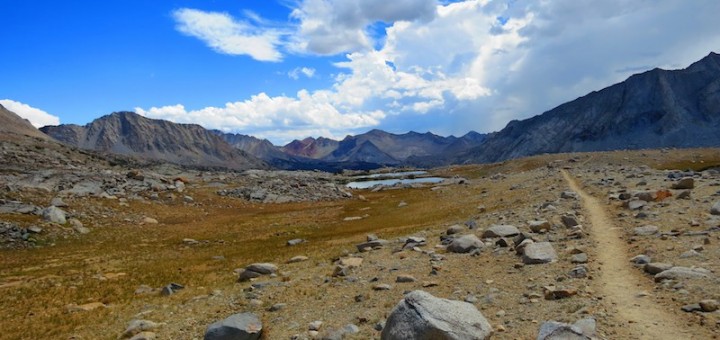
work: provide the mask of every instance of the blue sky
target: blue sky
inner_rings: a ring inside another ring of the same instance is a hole
[[[715,24],[720,1],[560,0],[556,1],[316,0],[116,1],[0,1],[3,24],[0,39],[4,52],[0,54],[0,103],[39,125],[66,123],[85,124],[112,111],[131,110],[149,117],[189,123],[267,138],[279,145],[306,136],[342,137],[376,128],[399,133],[411,131],[461,135],[470,130],[488,132],[501,129],[509,120],[527,118],[582,95],[625,79],[633,73],[655,67],[681,68],[720,48],[720,25]]]

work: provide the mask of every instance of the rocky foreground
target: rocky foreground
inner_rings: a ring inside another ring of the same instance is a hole
[[[479,339],[585,339],[640,338],[660,334],[702,339],[718,337],[720,197],[720,174],[711,168],[703,171],[658,170],[660,163],[676,158],[690,164],[718,159],[716,150],[701,152],[579,154],[543,157],[492,165],[435,170],[437,175],[463,177],[442,184],[348,191],[338,176],[307,172],[203,172],[163,166],[135,169],[71,155],[43,168],[15,167],[0,174],[0,243],[3,247],[0,270],[0,305],[7,314],[0,320],[1,338],[249,339],[403,339],[414,338]],[[5,159],[25,157],[18,145],[3,144]],[[13,164],[54,162],[44,153]],[[636,305],[656,312],[634,313]]]

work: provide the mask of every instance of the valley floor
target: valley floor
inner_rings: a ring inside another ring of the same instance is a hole
[[[670,189],[678,180],[669,178],[670,169],[703,169],[720,165],[720,149],[596,153],[542,156],[490,165],[462,166],[433,170],[433,175],[466,177],[467,183],[374,191],[356,190],[352,198],[315,202],[255,204],[239,198],[218,196],[216,186],[190,177],[185,193],[193,200],[168,199],[121,202],[104,198],[65,198],[68,212],[87,222],[88,234],[65,232],[67,226],[43,225],[46,230],[56,229],[56,239],[40,239],[41,248],[0,250],[0,339],[116,339],[132,320],[148,320],[159,324],[151,330],[158,339],[201,339],[207,326],[234,313],[250,311],[262,316],[265,339],[312,338],[308,324],[322,320],[318,336],[331,336],[350,323],[357,326],[359,333],[345,335],[349,339],[379,338],[381,325],[406,291],[422,289],[438,297],[467,301],[475,305],[493,326],[495,339],[535,339],[542,322],[550,320],[572,323],[583,318],[594,318],[598,339],[707,339],[720,337],[720,312],[687,307],[703,301],[720,299],[720,216],[711,214],[711,207],[719,200],[720,176],[716,170],[683,174],[694,178],[693,189]],[[492,225],[512,225],[537,242],[550,242],[558,258],[549,264],[524,264],[512,237],[498,238],[487,233]],[[440,241],[451,227],[460,233],[481,236],[486,246],[474,255],[449,253]],[[237,283],[238,271],[256,261],[276,263],[279,274]],[[660,280],[641,262],[685,268],[701,275]],[[53,195],[30,192],[7,192],[1,197],[47,207]],[[371,233],[390,242],[384,247],[361,253],[356,247]],[[337,259],[362,257],[362,264],[334,277]],[[0,214],[0,220],[24,225],[38,223],[36,215]],[[185,287],[166,297],[159,290],[172,282]],[[533,233],[530,221],[548,221],[549,229]],[[424,238],[426,242],[405,247],[410,236]],[[294,256],[307,256],[307,260],[288,264]],[[286,245],[292,238],[308,241],[297,245]],[[629,201],[643,205],[635,210],[626,207]]]

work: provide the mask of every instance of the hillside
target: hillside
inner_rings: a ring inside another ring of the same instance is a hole
[[[149,119],[131,112],[117,112],[97,119],[85,126],[71,125],[50,126],[42,127],[41,131],[64,143],[81,148],[162,161],[197,167],[222,167],[236,169],[267,168],[264,162],[245,152],[234,148],[218,136],[198,125],[192,124],[178,124],[162,120]]]

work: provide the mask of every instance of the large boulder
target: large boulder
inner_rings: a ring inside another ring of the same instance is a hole
[[[439,298],[420,290],[408,293],[395,307],[388,318],[381,334],[381,340],[430,339],[444,340],[459,339],[487,339],[494,333],[489,323],[477,308],[469,303]]]
[[[472,234],[468,234],[456,238],[448,245],[447,250],[454,253],[467,253],[473,251],[473,250],[483,248],[484,244],[476,235]]]
[[[538,242],[529,244],[524,248],[523,261],[526,264],[538,264],[549,263],[557,259],[557,255],[550,242]]]
[[[253,340],[260,339],[263,327],[261,322],[258,316],[252,313],[242,313],[232,315],[224,320],[213,323],[207,329],[203,340]]]

